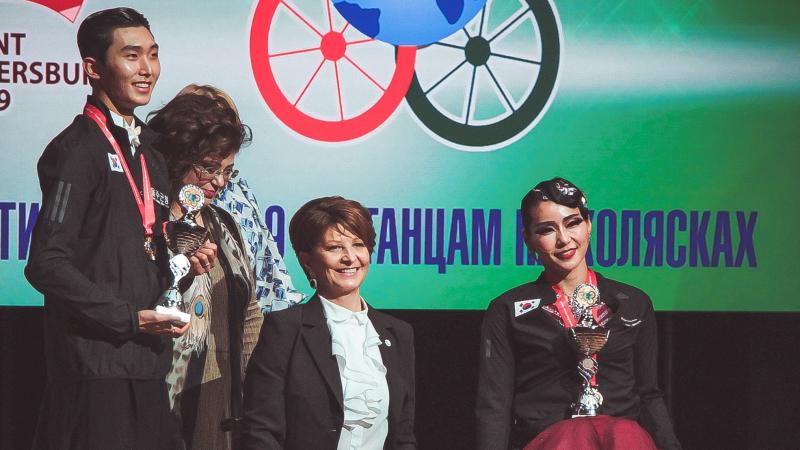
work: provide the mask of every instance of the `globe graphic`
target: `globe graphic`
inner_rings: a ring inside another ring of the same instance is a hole
[[[453,34],[462,28],[482,10],[487,0],[331,0],[339,13],[353,26],[367,36],[396,45],[414,45],[419,46],[431,44]]]

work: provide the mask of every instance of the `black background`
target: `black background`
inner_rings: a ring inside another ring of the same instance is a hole
[[[686,449],[800,449],[800,313],[713,313],[659,312],[660,379],[679,439]],[[416,334],[417,412],[416,428],[420,449],[469,449],[474,447],[474,397],[476,389],[480,325],[483,311],[396,310],[387,312],[412,324]],[[43,348],[43,310],[39,308],[1,307],[0,312],[0,449],[26,449],[30,447],[45,379]]]

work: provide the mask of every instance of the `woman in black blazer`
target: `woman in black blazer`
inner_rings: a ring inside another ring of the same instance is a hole
[[[629,449],[680,449],[657,382],[657,344],[655,316],[650,298],[638,288],[605,278],[588,268],[585,258],[592,230],[585,195],[574,185],[560,177],[540,183],[523,198],[521,206],[525,240],[529,250],[538,255],[544,270],[537,280],[514,288],[492,301],[485,315],[482,330],[477,406],[477,450]],[[588,327],[596,336],[609,332],[605,345],[591,356],[579,356],[571,333],[586,333]],[[578,361],[584,374],[579,377]]]
[[[290,309],[272,313],[266,318],[247,370],[244,392],[243,449],[331,450],[352,449],[415,449],[414,422],[414,359],[413,332],[409,324],[372,309],[360,296],[360,287],[366,277],[375,240],[370,212],[357,202],[339,197],[327,197],[313,200],[302,206],[292,219],[289,229],[293,248],[316,293],[309,301]]]

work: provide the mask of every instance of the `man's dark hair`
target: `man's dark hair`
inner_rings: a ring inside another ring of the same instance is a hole
[[[114,31],[119,28],[144,27],[150,32],[149,22],[142,14],[132,8],[120,7],[95,12],[83,20],[78,30],[77,39],[79,51],[82,58],[91,57],[101,62],[105,62],[106,53],[113,41]]]

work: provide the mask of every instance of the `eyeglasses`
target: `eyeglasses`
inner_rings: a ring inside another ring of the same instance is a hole
[[[197,164],[193,164],[193,168],[194,168],[198,176],[202,180],[210,180],[217,177],[222,176],[224,180],[228,181],[237,177],[240,171],[230,168],[223,170],[220,168],[215,169],[201,166]]]

